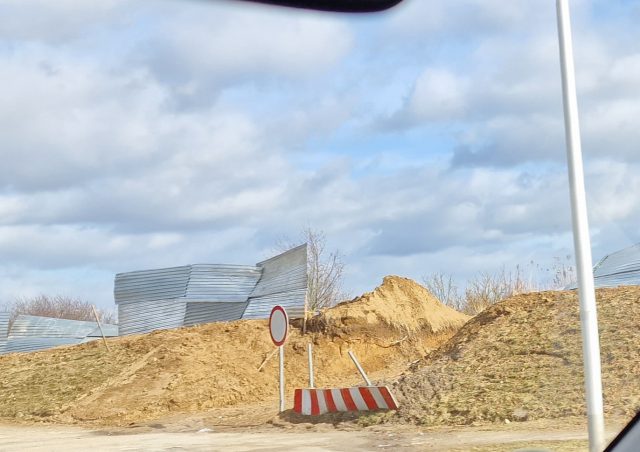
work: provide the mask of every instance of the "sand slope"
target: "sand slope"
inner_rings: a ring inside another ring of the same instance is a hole
[[[500,422],[527,419],[550,418],[585,414],[583,371],[578,301],[576,292],[534,293],[513,297],[485,310],[470,321],[444,346],[427,357],[419,368],[401,377],[394,386],[403,406],[398,416],[406,421],[428,424],[466,424],[478,421]],[[606,413],[631,417],[640,407],[640,286],[597,290],[605,407]]]
[[[410,279],[397,276],[386,276],[381,285],[374,290],[352,300],[342,303],[327,311],[324,316],[325,321],[330,325],[345,327],[349,331],[355,330],[347,327],[367,328],[367,326],[380,325],[410,333],[418,331],[429,331],[433,333],[439,333],[450,330],[456,330],[468,321],[470,317],[444,305],[431,294],[427,289]]]
[[[109,339],[111,352],[107,352],[101,341],[29,354],[4,355],[0,359],[0,418],[123,425],[177,413],[189,413],[241,404],[252,404],[277,399],[277,357],[268,361],[262,370],[257,371],[263,361],[275,348],[270,339],[266,321],[238,321],[154,332],[149,334]],[[287,394],[292,395],[294,387],[306,387],[308,379],[306,345],[313,341],[317,386],[329,386],[360,383],[361,379],[346,352],[351,348],[373,379],[395,377],[426,353],[440,345],[455,332],[442,326],[450,325],[442,317],[441,307],[435,305],[417,285],[394,277],[373,292],[374,298],[366,296],[349,304],[349,312],[367,312],[365,317],[349,317],[350,326],[359,325],[356,332],[333,331],[330,335],[316,332],[304,336],[295,328],[286,347]],[[404,331],[395,330],[387,324],[407,324],[415,315],[421,316],[418,322],[411,323],[412,336],[407,338]],[[457,319],[452,325],[459,325],[465,317],[446,311]],[[335,317],[345,317],[340,306]]]

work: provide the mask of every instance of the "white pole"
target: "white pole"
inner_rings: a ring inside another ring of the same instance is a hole
[[[570,189],[574,245],[576,258],[583,352],[590,452],[600,452],[605,448],[603,403],[602,390],[600,352],[590,239],[589,233],[578,113],[569,6],[568,0],[557,0],[558,33],[559,38],[566,139]]]
[[[313,362],[312,349],[312,345],[310,342],[308,345],[308,356],[309,378],[309,384],[310,388],[314,388],[314,377]]]
[[[281,413],[285,411],[285,394],[284,383],[285,385],[284,376],[284,347],[279,345],[279,383],[280,401],[280,405],[279,409]]]
[[[355,354],[350,350],[347,352],[354,363],[357,369],[363,378],[368,387],[373,385],[362,367],[355,356]]]

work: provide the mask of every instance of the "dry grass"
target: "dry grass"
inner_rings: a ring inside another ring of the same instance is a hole
[[[519,418],[535,419],[585,415],[583,371],[578,299],[575,291],[534,293],[512,297],[487,309],[472,319],[444,346],[427,357],[418,369],[402,377],[395,386],[403,404],[399,417],[407,421],[429,425],[469,424],[476,422],[502,422]],[[601,289],[597,291],[605,406],[606,413],[631,417],[640,408],[640,389],[636,383],[640,377],[640,327],[640,287],[625,287],[616,289]]]

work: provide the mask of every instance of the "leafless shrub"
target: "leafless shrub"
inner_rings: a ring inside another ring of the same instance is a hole
[[[519,294],[539,290],[538,284],[533,282],[531,278],[525,278],[519,266],[513,271],[506,271],[505,267],[495,274],[482,272],[467,282],[464,294],[461,294],[451,275],[436,273],[423,277],[423,281],[428,290],[444,304],[470,315],[475,315],[490,306],[508,297]]]
[[[332,306],[348,298],[348,294],[342,290],[344,265],[342,254],[339,250],[326,251],[326,235],[322,232],[308,227],[303,230],[299,242],[294,242],[284,239],[279,240],[275,247],[279,251],[284,251],[307,242],[308,278],[307,298],[308,309],[312,312]]]
[[[451,275],[448,275],[441,272],[437,272],[427,276],[423,277],[423,283],[428,290],[440,301],[444,304],[457,310],[462,311],[465,305],[465,298],[460,295],[457,285],[455,284]]]
[[[561,260],[559,257],[554,257],[554,262],[551,268],[553,275],[553,277],[549,286],[549,289],[554,290],[561,290],[576,284],[577,278],[575,267],[570,264],[571,260],[571,256],[566,256],[566,261]]]
[[[33,296],[35,297],[19,297],[10,305],[11,323],[20,314],[75,320],[92,321],[96,320],[92,309],[92,304],[87,301],[78,298],[60,295],[52,296],[43,295]],[[115,323],[115,313],[96,308],[100,321],[104,323]]]
[[[496,274],[492,275],[483,272],[468,282],[465,292],[465,301],[463,311],[470,315],[474,315],[480,312],[486,308],[506,298],[519,294],[537,290],[539,289],[524,279],[519,266],[517,266],[515,272],[507,272],[504,268]]]

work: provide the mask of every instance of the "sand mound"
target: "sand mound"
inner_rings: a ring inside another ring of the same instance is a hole
[[[398,414],[402,420],[423,424],[467,424],[479,421],[502,422],[506,419],[513,420],[552,418],[585,414],[584,389],[578,300],[575,292],[544,292],[516,296],[489,308],[471,320],[445,345],[428,356],[420,368],[401,377],[394,386],[403,406]],[[639,357],[640,343],[640,286],[612,289],[601,289],[597,291],[605,408],[607,414],[630,416],[640,409],[640,361]]]
[[[407,333],[414,333],[420,331],[427,331],[433,333],[439,333],[460,328],[470,317],[444,305],[439,301],[426,289],[411,279],[394,276],[386,276],[381,285],[374,290],[350,301],[342,303],[326,311],[321,318],[328,325],[351,332],[355,329],[370,328],[380,325]]]
[[[257,370],[275,348],[270,339],[266,321],[238,321],[154,332],[149,334],[109,339],[111,351],[107,351],[101,341],[29,354],[4,355],[0,359],[0,418],[120,425],[178,414],[273,401],[274,415],[277,405],[277,357],[267,361],[262,370]],[[416,296],[408,280],[392,278],[371,295],[363,297],[359,311],[384,313],[386,323],[406,325],[413,315],[422,315],[420,322],[408,325],[429,324],[429,328],[406,339],[403,332],[387,328],[384,335],[373,337],[367,334],[332,334],[312,333],[303,336],[294,328],[285,348],[287,394],[293,396],[292,388],[308,386],[306,344],[313,342],[317,385],[326,387],[360,383],[361,379],[347,354],[348,349],[354,351],[372,379],[396,377],[414,362],[450,338],[454,331],[433,335],[444,324],[439,310],[434,308],[434,320],[430,323],[427,311],[420,310],[405,314],[401,308]],[[381,302],[393,304],[392,293],[399,299],[392,311],[382,309]],[[347,317],[353,325],[367,321],[368,317]],[[348,313],[354,311],[360,302],[349,303]],[[335,310],[343,317],[343,306]]]

